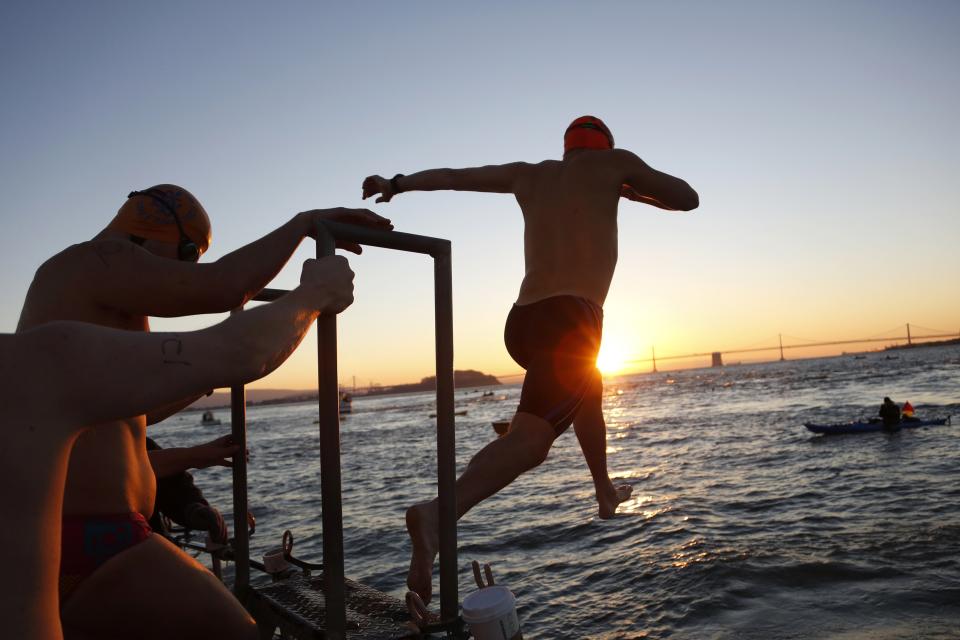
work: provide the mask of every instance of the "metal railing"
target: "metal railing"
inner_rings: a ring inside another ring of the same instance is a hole
[[[459,615],[456,529],[454,395],[451,248],[448,240],[391,231],[383,231],[330,222],[318,222],[316,232],[318,258],[334,255],[336,239],[365,245],[429,255],[434,261],[435,334],[436,346],[438,491],[440,530],[439,564],[441,617],[443,621],[454,621]],[[340,457],[339,390],[337,371],[337,319],[335,315],[322,315],[318,318],[319,422],[324,581],[323,585],[326,608],[327,632],[330,637],[344,637],[346,624],[345,589]],[[234,520],[236,565],[235,589],[239,595],[249,587],[250,572],[249,543],[247,532],[247,474],[245,456],[236,456],[233,467]],[[246,450],[245,388],[241,385],[231,388],[233,436],[241,451]],[[286,290],[264,289],[253,299],[259,301],[274,300],[285,294]]]

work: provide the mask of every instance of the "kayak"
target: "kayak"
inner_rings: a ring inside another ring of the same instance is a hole
[[[854,422],[825,425],[810,423],[805,423],[805,427],[812,432],[822,434],[847,434],[856,433],[879,432],[884,430],[882,422]],[[907,429],[920,427],[948,425],[952,422],[949,416],[945,418],[922,420],[902,421],[899,426],[900,429]]]

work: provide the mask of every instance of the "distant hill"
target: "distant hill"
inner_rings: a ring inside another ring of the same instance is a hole
[[[436,376],[430,376],[421,379],[420,383],[413,383],[372,388],[368,391],[367,395],[396,394],[436,390]],[[455,370],[454,375],[454,388],[498,385],[502,383],[494,376],[474,370]]]
[[[264,405],[303,402],[317,399],[317,392],[312,390],[270,389],[246,389],[247,405]],[[436,390],[436,376],[430,376],[421,379],[419,383],[413,383],[376,387],[357,394],[358,395],[377,395],[409,393]],[[472,370],[455,370],[454,375],[454,388],[489,386],[502,384],[495,376]],[[200,410],[230,407],[230,392],[226,390],[219,390],[209,397],[202,397],[190,406],[188,410]]]
[[[296,402],[295,397],[306,396],[302,399],[307,401],[311,397],[316,397],[316,391],[285,389],[248,389],[246,391],[247,404],[255,404],[270,403],[275,401],[290,402]],[[205,396],[190,405],[187,409],[196,410],[229,407],[231,402],[229,390],[217,390],[210,397]]]

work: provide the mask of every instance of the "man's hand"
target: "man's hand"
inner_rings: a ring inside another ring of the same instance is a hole
[[[340,313],[353,303],[353,284],[354,274],[350,268],[347,259],[341,256],[328,256],[318,260],[309,259],[304,262],[301,277],[301,287],[310,293],[310,297],[316,309],[322,312]]]
[[[208,531],[213,542],[224,545],[228,540],[229,530],[221,514],[215,508],[200,502],[187,504],[184,510],[184,525],[189,529],[204,531]]]
[[[393,229],[391,221],[367,209],[333,208],[306,211],[298,214],[307,220],[308,228],[305,234],[313,237],[317,220],[329,221],[360,226],[389,231]],[[362,247],[355,243],[337,240],[336,247],[342,249],[358,254],[362,253]]]
[[[236,455],[240,453],[240,446],[234,443],[232,435],[228,434],[207,443],[192,448],[192,455],[194,459],[191,468],[207,468],[213,466],[224,466],[231,467],[233,463],[231,459]]]
[[[363,193],[362,197],[365,199],[377,194],[382,194],[375,203],[389,202],[395,194],[392,188],[390,181],[378,175],[374,175],[366,178],[363,182],[362,187]]]

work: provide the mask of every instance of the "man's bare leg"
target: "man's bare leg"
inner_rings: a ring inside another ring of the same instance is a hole
[[[237,600],[215,576],[160,535],[153,536],[112,558],[84,581],[62,607],[61,616],[66,640],[76,638],[199,639],[219,638],[256,639],[258,635],[255,622]]]
[[[474,456],[456,483],[457,513],[458,519],[478,503],[507,486],[522,473],[539,465],[544,461],[556,436],[552,426],[547,421],[528,413],[516,413],[507,434],[488,444]],[[406,513],[406,523],[413,547],[407,582],[408,588],[415,592],[427,603],[432,597],[432,570],[439,546],[439,502],[435,499],[409,507]]]
[[[595,383],[597,391],[586,396],[574,421],[574,429],[593,479],[598,505],[598,514],[601,519],[612,518],[615,514],[617,506],[628,499],[632,492],[632,487],[627,484],[614,486],[608,474],[606,456],[606,428],[602,410],[602,381],[598,373]]]

